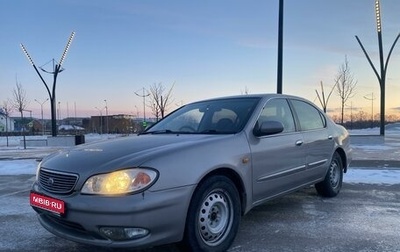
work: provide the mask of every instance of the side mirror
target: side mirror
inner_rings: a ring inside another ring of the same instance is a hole
[[[284,128],[283,124],[281,122],[275,121],[265,121],[260,125],[257,124],[255,128],[253,130],[253,134],[256,136],[263,136],[277,134],[283,132]]]

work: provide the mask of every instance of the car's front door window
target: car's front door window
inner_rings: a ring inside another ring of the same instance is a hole
[[[284,131],[282,132],[291,132],[295,131],[295,124],[293,118],[293,116],[288,103],[286,99],[273,99],[269,101],[268,101],[266,105],[263,109],[258,120],[258,125],[260,125],[265,121],[276,121],[281,122],[284,127]]]

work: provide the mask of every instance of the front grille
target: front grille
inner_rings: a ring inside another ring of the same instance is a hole
[[[39,182],[41,187],[45,190],[53,193],[64,194],[70,193],[73,190],[78,179],[78,175],[69,173],[65,173],[41,168],[39,174]]]

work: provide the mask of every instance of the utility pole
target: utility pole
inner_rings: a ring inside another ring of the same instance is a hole
[[[108,108],[107,101],[106,99],[104,100],[105,104],[106,116],[106,134],[109,134],[109,129],[108,114]]]
[[[42,102],[41,102],[36,99],[35,100],[36,102],[40,104],[41,108],[41,112],[42,128],[42,135],[44,135],[45,131],[45,125],[43,115],[43,107],[44,103],[46,103],[49,99],[48,97],[47,99]]]
[[[374,97],[374,93],[371,93],[371,98],[367,96],[369,95],[365,95],[364,98],[371,101],[372,105],[371,106],[371,129],[373,126],[374,116],[373,112],[374,114],[373,110],[374,112],[373,107],[374,101],[376,98]]]
[[[142,94],[141,96],[138,92],[139,90],[135,92],[136,95],[143,98],[143,127],[145,128],[147,125],[146,121],[145,106],[145,98],[151,94],[147,92],[145,92],[145,88],[143,86],[142,90]]]
[[[53,75],[53,84],[51,92],[49,87],[38,70],[31,57],[22,43],[20,45],[22,49],[26,56],[45,86],[49,96],[51,107],[51,117],[52,131],[52,135],[53,137],[57,136],[56,102],[56,94],[55,92],[56,88],[56,84],[57,78],[59,73],[63,71],[62,64],[65,58],[69,48],[71,44],[75,34],[75,32],[72,32],[70,36],[66,46],[58,64],[54,64],[55,62],[53,58],[53,67],[52,71],[47,71],[40,67],[39,68],[43,71],[45,72]]]
[[[100,117],[100,134],[104,133],[103,132],[102,127],[103,129],[103,120],[102,116],[103,118],[102,114],[102,110],[104,109],[100,109],[97,107],[94,108],[97,109],[99,111]]]

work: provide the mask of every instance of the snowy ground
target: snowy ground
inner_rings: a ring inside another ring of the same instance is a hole
[[[364,142],[358,139],[354,139],[356,143],[352,144],[354,152],[354,159],[365,160],[371,159],[396,160],[400,161],[400,124],[394,124],[387,128],[384,139],[375,137],[379,135],[379,129],[351,130],[350,134],[356,138],[359,136],[366,136]],[[13,160],[8,159],[4,160],[0,160],[0,175],[35,174],[38,162],[34,159],[21,159],[17,156],[23,157],[25,150],[20,145],[21,137],[9,137],[7,147],[7,141],[5,137],[0,137],[0,152],[6,153],[11,153],[17,157]],[[397,169],[385,169],[379,168],[375,169],[359,167],[351,167],[348,172],[344,177],[344,183],[389,184],[400,184],[400,167]],[[84,136],[87,143],[117,137],[116,135],[107,135],[89,134]],[[49,151],[48,147],[29,147],[30,151],[41,152],[45,154]],[[44,137],[40,136],[30,137],[30,139],[43,139]]]

